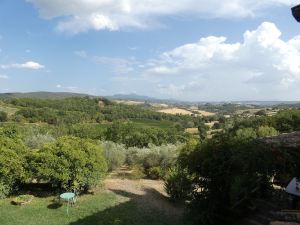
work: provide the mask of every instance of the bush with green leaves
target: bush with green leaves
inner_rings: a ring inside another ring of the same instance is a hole
[[[117,144],[113,142],[107,141],[105,141],[101,143],[106,161],[108,166],[108,170],[111,171],[116,169],[120,167],[125,164],[126,158],[126,149],[124,145],[122,144]]]
[[[0,127],[0,197],[4,197],[10,193],[18,188],[18,184],[26,179],[26,174],[24,168],[25,162],[24,157],[25,151],[26,153],[26,148],[21,141],[13,131],[2,129]]]
[[[275,136],[279,134],[279,133],[275,128],[267,126],[261,126],[257,128],[257,136],[260,137],[264,137]]]
[[[30,148],[35,149],[39,149],[43,148],[45,144],[51,143],[55,141],[55,138],[48,134],[37,134],[35,135],[31,135],[26,137],[24,141],[25,144]]]
[[[8,116],[6,112],[0,111],[0,122],[4,122],[8,120]]]
[[[188,173],[187,169],[183,169],[177,166],[170,169],[167,174],[165,180],[165,189],[168,195],[170,196],[171,200],[176,201],[178,202],[187,200],[189,195],[191,195],[191,194],[193,187],[192,176]]]
[[[156,167],[152,167],[148,169],[147,173],[149,178],[155,180],[161,179],[164,178],[165,174],[165,170],[164,172],[160,166],[154,166]]]
[[[159,146],[153,145],[151,145],[150,144],[148,148],[129,148],[127,151],[127,158],[126,160],[127,164],[132,165],[142,165],[145,172],[148,177],[151,177],[150,172],[149,174],[151,168],[159,167],[160,169],[160,177],[163,177],[168,169],[172,167],[176,161],[179,151],[182,145],[181,144],[173,145],[170,144],[166,145]]]
[[[57,188],[65,190],[76,190],[77,192],[84,191],[98,183],[105,176],[107,169],[107,165],[105,161],[101,147],[96,143],[90,140],[77,138],[70,136],[60,137],[56,142],[46,145],[39,153],[39,157],[37,157],[38,163],[40,166],[38,176],[38,178],[47,181]]]
[[[13,150],[9,149],[5,147],[1,147],[0,150],[0,197],[4,197],[12,192],[18,188],[18,183],[19,183],[24,179],[25,179],[24,162],[22,157]]]
[[[194,219],[194,224],[233,224],[228,219],[237,217],[241,211],[248,208],[251,198],[264,198],[268,197],[271,177],[275,174],[277,162],[275,160],[277,154],[278,160],[282,159],[282,153],[278,153],[258,141],[254,139],[256,134],[254,129],[245,128],[239,130],[238,136],[232,136],[225,134],[195,145],[190,144],[185,147],[178,158],[179,169],[172,171],[166,180],[166,188],[172,199],[179,199],[188,200],[192,214],[189,216]],[[191,185],[183,180],[190,176],[193,178]],[[187,190],[187,195],[183,192],[183,190]],[[281,164],[278,168],[284,168]]]
[[[133,179],[141,179],[145,177],[144,168],[140,165],[133,165],[132,167],[131,165],[131,169],[130,178]]]

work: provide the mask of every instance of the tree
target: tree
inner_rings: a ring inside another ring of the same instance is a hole
[[[209,129],[209,127],[205,125],[200,125],[199,127],[198,125],[198,129],[200,138],[201,141],[205,140],[207,136],[207,132]]]
[[[0,122],[4,122],[7,121],[8,117],[7,113],[2,111],[0,111]]]
[[[104,176],[107,170],[107,166],[103,156],[101,147],[97,144],[89,140],[68,136],[59,138],[55,143],[46,145],[40,153],[39,163],[40,167],[39,172],[39,178],[50,182],[54,186],[60,189],[68,190],[70,191],[76,189],[77,192],[84,191],[98,183]]]
[[[35,149],[39,149],[43,148],[44,145],[48,143],[54,142],[55,140],[51,135],[47,134],[43,135],[44,134],[39,134],[35,135],[27,136],[24,141],[25,144],[30,148]]]
[[[189,216],[194,224],[233,224],[231,219],[238,215],[239,210],[248,208],[249,198],[255,197],[259,198],[266,197],[266,193],[270,193],[270,179],[274,174],[275,163],[272,151],[263,145],[259,145],[253,138],[256,134],[254,129],[245,128],[239,130],[237,136],[232,136],[224,134],[214,138],[206,140],[197,145],[189,144],[183,149],[178,159],[179,170],[172,173],[167,182],[171,198],[184,198],[183,200],[190,202],[191,215]],[[183,179],[190,175],[192,179],[190,183]],[[180,192],[183,190],[187,190],[187,192]],[[182,176],[183,172],[187,173]]]
[[[126,150],[124,145],[113,143],[115,142],[112,142],[106,141],[102,143],[102,146],[104,150],[104,156],[107,162],[108,166],[108,170],[111,171],[116,169],[124,164],[126,159]]]
[[[257,130],[257,136],[260,137],[264,137],[275,136],[279,134],[279,133],[275,128],[267,126],[260,126]]]
[[[244,141],[251,140],[257,138],[257,135],[255,129],[251,128],[241,128],[237,130],[236,135],[235,137],[240,141]]]
[[[2,198],[9,194],[16,188],[17,188],[17,183],[21,181],[25,176],[23,165],[23,160],[22,156],[18,155],[14,150],[6,148],[7,147],[1,147],[0,150],[0,198]]]
[[[14,129],[0,128],[0,198],[2,198],[9,194],[13,191],[18,188],[18,184],[26,178],[24,167],[25,164],[24,155],[26,151],[26,148],[13,130]]]
[[[266,116],[267,115],[266,110],[260,110],[254,114],[257,116]]]

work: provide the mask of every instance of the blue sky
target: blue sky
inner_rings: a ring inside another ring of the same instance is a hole
[[[300,26],[291,16],[290,7],[300,2],[296,0],[225,0],[221,2],[216,0],[207,1],[203,0],[74,0],[67,1],[54,0],[0,0],[0,92],[57,91],[66,91],[86,93],[97,95],[127,94],[132,93],[160,98],[170,98],[197,101],[246,100],[300,100]]]

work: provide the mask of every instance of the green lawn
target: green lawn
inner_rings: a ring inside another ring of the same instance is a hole
[[[93,195],[87,195],[79,198],[75,206],[70,208],[70,215],[67,217],[66,210],[66,204],[57,208],[58,204],[54,202],[55,197],[44,197],[46,198],[35,197],[33,201],[30,204],[22,206],[16,206],[11,204],[12,198],[0,200],[0,224],[3,225],[164,225],[176,225],[168,221],[166,217],[157,211],[141,209],[131,198],[125,195],[106,192]]]

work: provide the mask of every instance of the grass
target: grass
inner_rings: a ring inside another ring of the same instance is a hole
[[[139,127],[144,128],[155,128],[170,129],[174,128],[174,124],[173,122],[161,120],[161,121],[154,120],[140,119],[132,119],[131,122],[132,122]]]
[[[4,103],[0,102],[0,111],[6,112],[9,116],[12,115],[17,111],[19,110],[17,108],[6,105]]]
[[[78,199],[74,207],[70,207],[70,215],[68,217],[66,213],[66,205],[60,205],[55,201],[55,197],[35,197],[30,204],[22,206],[18,206],[11,204],[12,198],[0,200],[0,224],[3,225],[65,225],[164,225],[173,224],[175,223],[168,222],[166,217],[157,211],[151,211],[138,207],[136,203],[126,194],[110,192],[102,192],[96,194],[83,196]]]

